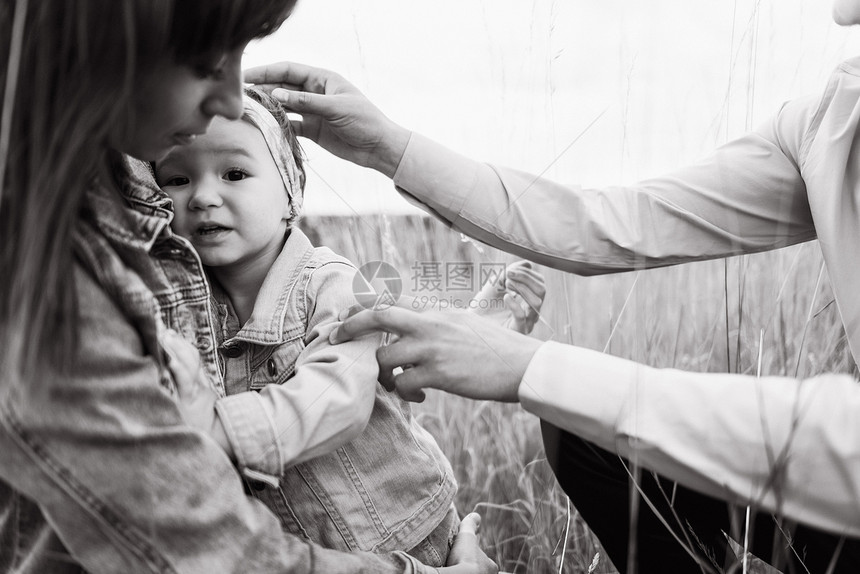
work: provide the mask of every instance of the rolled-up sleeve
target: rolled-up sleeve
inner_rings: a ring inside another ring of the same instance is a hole
[[[518,390],[523,407],[549,422],[696,490],[735,502],[755,504],[801,522],[839,534],[860,536],[860,385],[848,375],[825,375],[804,380],[657,369],[594,351],[548,341],[534,355]]]
[[[245,392],[220,399],[216,405],[236,455],[239,466],[278,477],[285,468],[330,452],[353,440],[364,430],[372,413],[377,383],[378,367],[375,354],[380,342],[379,335],[371,335],[336,346],[329,345],[328,337],[337,324],[338,313],[355,303],[352,287],[355,268],[340,262],[327,262],[312,272],[307,288],[308,329],[305,336],[305,346],[297,358],[294,375],[284,383],[268,385],[259,392]]]

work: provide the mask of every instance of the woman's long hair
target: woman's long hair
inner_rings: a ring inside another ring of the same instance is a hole
[[[181,63],[234,48],[276,30],[294,6],[295,0],[13,0],[0,5],[0,91],[2,102],[0,117],[0,377],[33,374],[40,363],[67,370],[74,352],[77,309],[72,281],[72,233],[85,191],[97,179],[109,184],[115,176],[109,168],[117,153],[106,144],[113,125],[125,125],[136,78],[167,57]]]

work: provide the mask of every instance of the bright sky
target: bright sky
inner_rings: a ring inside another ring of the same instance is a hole
[[[822,89],[830,72],[841,60],[860,54],[860,29],[843,29],[831,22],[829,0],[478,0],[300,0],[295,13],[276,34],[247,48],[245,66],[291,60],[333,69],[352,81],[394,120],[471,157],[546,175],[560,181],[595,185],[631,182],[689,162],[772,115],[783,101]],[[327,155],[311,143],[305,143],[311,167],[305,203],[306,213],[414,212],[383,176]]]

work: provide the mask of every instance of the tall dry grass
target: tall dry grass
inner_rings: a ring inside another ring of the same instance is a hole
[[[756,374],[760,355],[762,375],[808,376],[822,372],[853,372],[854,366],[815,242],[764,254],[604,277],[584,278],[544,269],[548,288],[542,318],[533,336],[601,350],[659,367],[674,367],[695,371],[725,371]],[[538,420],[517,406],[476,402],[432,392],[426,402],[415,407],[421,422],[435,437],[451,461],[461,486],[456,503],[461,512],[476,510],[483,514],[482,541],[489,555],[506,571],[525,573],[575,573],[616,571],[568,502],[545,461]],[[508,262],[511,256],[466,240],[434,220],[418,216],[378,216],[360,217],[309,217],[301,224],[316,243],[326,245],[359,264],[382,259],[398,268],[409,291],[414,262]]]

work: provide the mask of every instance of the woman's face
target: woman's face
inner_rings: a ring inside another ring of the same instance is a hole
[[[834,0],[833,7],[833,17],[836,22],[841,25],[845,25],[860,24],[860,0]]]
[[[120,151],[142,160],[154,161],[159,159],[175,146],[190,143],[198,135],[205,133],[214,117],[221,116],[230,119],[238,119],[242,112],[242,87],[241,58],[245,45],[231,51],[218,54],[196,61],[185,63],[166,61],[140,77],[135,88],[129,122],[111,144]]]

